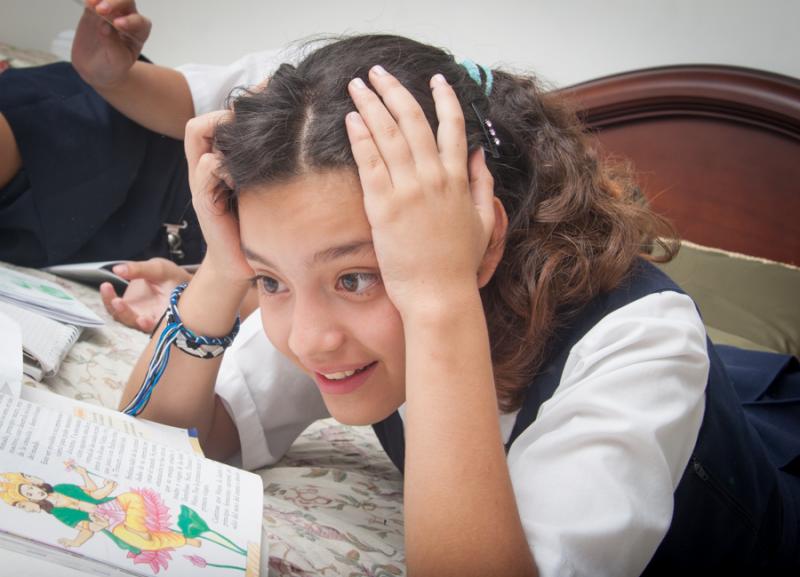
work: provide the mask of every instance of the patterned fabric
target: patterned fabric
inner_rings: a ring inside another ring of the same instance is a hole
[[[275,466],[256,471],[263,478],[265,493],[263,520],[262,575],[271,577],[322,576],[358,576],[389,577],[405,575],[405,559],[403,547],[402,477],[383,451],[370,427],[350,427],[327,418],[310,426],[294,444],[287,455]],[[94,289],[37,271],[23,269],[28,273],[53,280],[64,287],[108,322],[104,327],[85,330],[64,361],[58,374],[39,383],[25,377],[26,384],[50,390],[72,398],[108,407],[116,407],[129,372],[148,340],[147,335],[115,323],[104,309],[98,292]]]

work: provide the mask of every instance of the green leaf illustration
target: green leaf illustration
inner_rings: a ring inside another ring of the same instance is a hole
[[[178,521],[178,525],[185,536],[189,538],[195,538],[208,531],[209,531],[209,526],[196,511],[184,505],[181,505]]]

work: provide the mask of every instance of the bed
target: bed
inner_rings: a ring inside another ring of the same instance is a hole
[[[800,355],[800,269],[800,130],[800,80],[763,71],[722,65],[685,65],[645,69],[604,77],[563,89],[561,93],[570,99],[589,130],[601,156],[632,163],[641,189],[655,210],[669,218],[684,242],[676,260],[663,267],[698,303],[711,337],[718,342]]]
[[[640,177],[643,192],[656,209],[672,219],[687,241],[678,259],[666,268],[697,300],[714,340],[800,354],[800,321],[797,304],[800,285],[800,245],[796,223],[800,210],[800,81],[760,72],[728,67],[694,66],[650,69],[613,76],[563,89],[588,125],[601,154],[632,161]],[[383,452],[370,428],[344,426],[325,419],[306,430],[278,465],[259,471],[265,484],[264,535],[269,544],[261,559],[264,573],[272,576],[349,575],[395,576],[405,574],[403,546],[402,479]],[[111,322],[95,290],[64,280],[57,280],[109,322],[104,328],[85,331],[66,359],[59,374],[43,383],[28,381],[31,386],[46,387],[70,397],[107,406],[116,406],[127,374],[146,341],[146,335]]]

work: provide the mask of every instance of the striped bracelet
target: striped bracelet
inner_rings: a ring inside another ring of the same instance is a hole
[[[240,319],[238,314],[233,327],[228,335],[220,337],[199,336],[184,326],[177,309],[177,303],[188,283],[184,282],[175,287],[170,295],[169,304],[166,314],[166,323],[156,343],[152,357],[142,384],[133,398],[125,407],[122,412],[134,416],[140,414],[148,404],[153,390],[163,374],[168,364],[170,353],[170,346],[174,343],[177,348],[186,353],[198,358],[207,359],[218,357],[231,345],[240,328]]]

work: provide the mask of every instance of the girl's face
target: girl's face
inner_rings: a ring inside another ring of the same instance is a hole
[[[371,230],[364,211],[361,187],[354,171],[338,170],[301,176],[287,183],[255,187],[238,198],[241,241],[248,261],[256,273],[263,327],[272,344],[314,379],[332,416],[346,424],[371,424],[384,419],[404,402],[404,335],[400,316],[384,291],[372,243]]]
[[[35,485],[26,483],[21,485],[19,491],[21,495],[25,497],[31,501],[36,502],[44,500],[48,495],[46,491],[39,487]]]

